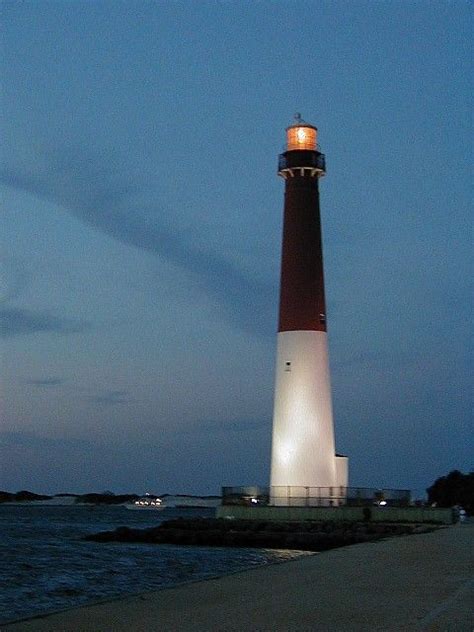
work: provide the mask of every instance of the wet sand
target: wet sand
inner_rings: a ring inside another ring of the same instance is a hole
[[[403,630],[407,631],[470,632],[474,631],[474,524],[464,524],[440,529],[431,533],[397,537],[387,540],[336,549],[299,560],[250,570],[215,579],[73,609],[39,618],[3,626],[2,631],[120,632],[183,631],[233,631],[304,632],[315,631],[342,632]]]

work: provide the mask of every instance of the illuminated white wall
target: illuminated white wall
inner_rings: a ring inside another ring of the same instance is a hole
[[[335,456],[336,476],[336,485],[340,487],[344,487],[344,488],[348,487],[348,457],[342,456]]]
[[[327,343],[327,333],[318,331],[290,331],[278,333],[271,469],[271,486],[298,486],[331,487],[336,485],[336,466],[333,423]]]

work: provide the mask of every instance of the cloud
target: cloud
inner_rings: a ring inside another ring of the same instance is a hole
[[[62,437],[58,438],[41,436],[35,433],[18,431],[6,431],[0,433],[0,448],[6,449],[13,448],[51,449],[62,448],[69,445],[77,447],[84,446],[89,446],[89,443],[81,439],[70,439]]]
[[[83,156],[77,148],[73,150],[65,149],[39,157],[32,167],[4,168],[0,173],[0,181],[7,185],[49,200],[63,207],[77,218],[120,242],[155,254],[182,269],[219,302],[227,319],[240,328],[260,334],[272,334],[276,311],[275,305],[276,287],[247,275],[243,270],[215,252],[197,248],[186,235],[173,224],[173,218],[158,205],[147,200],[146,187],[133,184],[120,168],[113,168],[110,156],[95,160],[88,156]]]
[[[127,395],[127,391],[119,390],[110,390],[96,396],[90,397],[88,399],[89,402],[106,406],[134,402],[135,400]]]
[[[182,428],[182,433],[218,433],[222,432],[226,433],[233,432],[237,433],[244,432],[257,432],[261,430],[269,430],[271,426],[270,420],[260,420],[239,419],[235,420],[208,420],[196,422],[195,426]],[[176,432],[175,428],[172,432]]]
[[[225,431],[236,432],[240,433],[241,432],[253,432],[263,430],[271,430],[271,425],[269,420],[235,420],[226,424],[222,429]]]
[[[24,263],[18,259],[13,257],[8,257],[2,254],[0,257],[0,303],[5,303],[20,296],[29,283],[30,275]]]
[[[42,379],[31,379],[26,381],[26,384],[34,386],[40,388],[44,387],[57,386],[64,384],[65,380],[58,378],[44,378]]]
[[[0,337],[6,338],[21,335],[39,333],[69,334],[82,332],[90,327],[89,323],[72,319],[59,317],[47,312],[37,312],[21,308],[3,307],[0,310]]]

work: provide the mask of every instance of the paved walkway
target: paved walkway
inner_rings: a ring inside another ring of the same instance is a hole
[[[2,631],[121,632],[151,632],[155,631],[184,632],[267,632],[330,632],[387,631],[474,632],[474,524],[464,524],[438,530],[431,533],[400,537],[374,543],[360,544],[319,554],[299,560],[255,569],[216,579],[81,608],[2,627]]]

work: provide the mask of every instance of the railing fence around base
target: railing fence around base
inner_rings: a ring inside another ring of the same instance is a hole
[[[410,505],[411,499],[411,490],[366,488],[358,487],[337,487],[281,486],[266,487],[252,486],[243,487],[222,487],[222,505],[241,505],[310,507],[369,506],[376,505],[383,506],[406,507]]]

